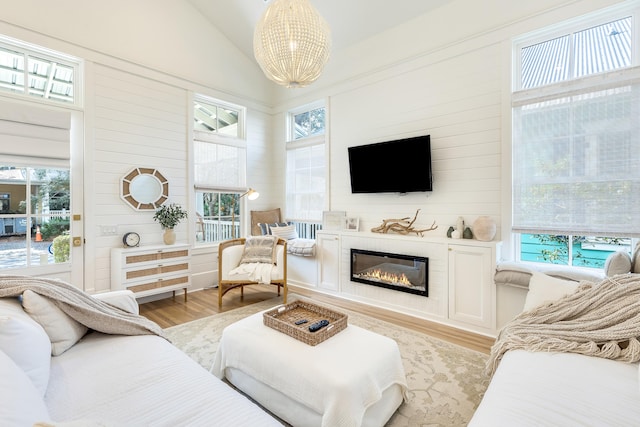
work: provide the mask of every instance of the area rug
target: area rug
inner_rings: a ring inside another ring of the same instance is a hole
[[[394,339],[398,344],[401,353],[409,390],[409,400],[403,403],[386,425],[392,427],[455,426],[467,426],[485,391],[489,381],[482,371],[488,356],[429,336],[424,334],[364,315],[340,308],[335,309],[348,314],[349,323]],[[227,325],[260,311],[269,309],[281,303],[277,299],[273,299],[169,328],[165,330],[167,337],[179,348],[208,370],[213,363],[223,328]]]

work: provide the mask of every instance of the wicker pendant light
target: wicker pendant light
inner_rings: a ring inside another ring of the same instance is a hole
[[[254,34],[254,53],[258,63],[267,77],[278,84],[288,87],[303,87],[309,85],[317,79],[329,57],[331,45],[330,27],[308,0],[275,0],[266,10],[257,25]]]

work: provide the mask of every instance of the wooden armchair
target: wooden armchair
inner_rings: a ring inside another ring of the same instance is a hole
[[[243,290],[245,285],[261,284],[259,282],[251,279],[249,274],[240,274],[230,275],[229,272],[239,266],[242,256],[246,239],[244,238],[239,238],[222,242],[219,244],[218,257],[218,303],[220,308],[222,305],[222,298],[225,293],[237,287],[241,287],[241,296],[243,296]],[[283,239],[278,239],[276,250],[276,260],[271,270],[271,278],[269,284],[276,285],[278,289],[278,296],[280,296],[280,288],[283,287],[283,302],[286,303],[288,290],[287,285],[287,242]]]

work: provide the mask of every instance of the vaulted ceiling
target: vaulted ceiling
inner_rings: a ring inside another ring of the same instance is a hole
[[[311,0],[312,3],[328,23],[331,28],[333,49],[338,50],[365,39],[375,34],[401,24],[415,17],[426,13],[453,0],[397,0],[391,2],[387,0]],[[253,36],[255,25],[272,0],[187,0],[236,46],[249,57],[253,59]]]

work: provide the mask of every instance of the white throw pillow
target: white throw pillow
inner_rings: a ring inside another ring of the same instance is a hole
[[[273,235],[286,240],[297,239],[298,235],[296,230],[295,225],[290,225],[286,226],[271,227],[270,229]]]
[[[604,270],[607,277],[611,277],[620,274],[626,274],[631,272],[632,268],[632,263],[630,255],[624,251],[618,251],[609,255],[605,261]]]
[[[278,238],[268,235],[270,236],[255,236],[246,238],[241,259],[239,264],[252,263],[275,263],[275,249],[277,245]]]
[[[72,346],[84,336],[88,330],[88,328],[67,315],[52,302],[48,299],[34,292],[28,290],[23,293],[23,299],[22,303],[25,310],[31,317],[43,327],[50,339],[52,346],[52,355],[56,356],[61,354]]]
[[[0,425],[5,426],[32,426],[35,422],[46,421],[50,419],[43,397],[23,370],[7,355],[0,350],[0,395],[2,398],[2,404],[0,404]]]
[[[574,292],[580,284],[578,282],[563,280],[548,276],[533,270],[529,286],[529,290],[527,294],[524,307],[524,311],[530,310],[539,306],[559,299]]]
[[[139,306],[135,297],[135,294],[130,290],[120,290],[116,291],[113,291],[92,295],[93,297],[111,305],[129,313],[135,314],[139,314]]]
[[[36,322],[24,311],[17,298],[0,298],[0,349],[16,363],[26,374],[43,397],[47,389],[50,374],[51,344],[48,336],[42,327]]]

